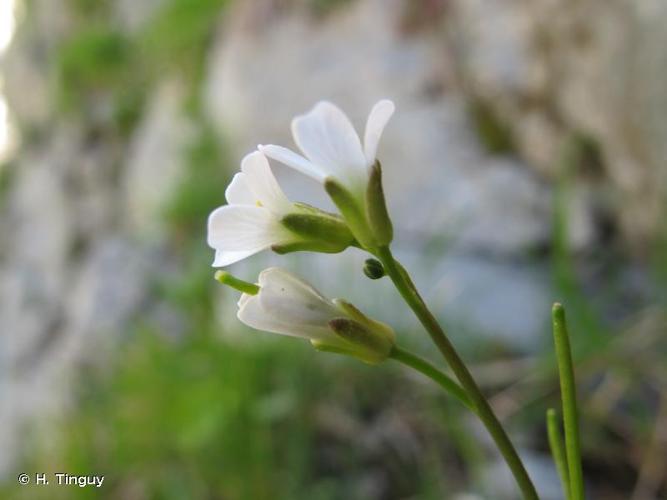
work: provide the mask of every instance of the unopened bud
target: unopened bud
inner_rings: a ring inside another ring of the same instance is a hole
[[[363,271],[366,276],[372,280],[376,280],[381,278],[385,276],[385,271],[383,266],[381,262],[376,259],[370,258],[366,259],[363,267]]]

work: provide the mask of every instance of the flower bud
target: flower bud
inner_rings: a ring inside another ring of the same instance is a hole
[[[258,329],[308,339],[316,349],[353,356],[367,363],[376,364],[388,357],[395,343],[395,334],[389,326],[369,318],[351,304],[341,299],[329,300],[303,280],[280,268],[271,268],[260,273],[259,284],[248,293],[244,293],[239,301],[238,318],[247,325]]]
[[[370,258],[365,260],[363,271],[366,276],[372,280],[376,280],[381,278],[385,276],[385,271],[383,266],[381,262],[376,259]]]

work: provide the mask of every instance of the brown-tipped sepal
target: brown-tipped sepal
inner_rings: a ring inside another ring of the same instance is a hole
[[[330,329],[349,346],[349,350],[345,347],[346,354],[353,356],[369,364],[378,364],[385,360],[389,355],[394,344],[388,337],[384,331],[370,328],[368,324],[364,324],[349,318],[341,317],[330,320],[328,324]]]

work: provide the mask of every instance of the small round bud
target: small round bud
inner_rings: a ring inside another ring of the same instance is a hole
[[[364,274],[369,278],[373,280],[379,279],[385,276],[385,271],[383,266],[381,262],[376,259],[370,258],[365,260],[365,263],[363,269]]]

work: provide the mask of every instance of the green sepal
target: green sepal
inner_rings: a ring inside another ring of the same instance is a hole
[[[343,347],[331,345],[321,341],[317,340],[310,340],[311,344],[317,351],[333,353],[344,355],[352,356],[356,357],[353,349],[347,349]]]
[[[326,212],[304,204],[297,203],[293,205],[299,210],[288,214],[281,219],[283,226],[304,240],[318,245],[322,245],[329,252],[339,252],[344,250],[355,242],[354,237],[344,220],[340,216]]]
[[[371,321],[368,317],[352,304],[344,299],[337,298],[333,300],[334,304],[343,312],[348,315],[353,319],[359,322],[364,323]]]
[[[365,211],[351,192],[344,187],[334,177],[330,177],[325,180],[324,185],[326,191],[341,213],[352,233],[361,246],[367,249],[372,249],[377,247],[377,243],[369,226],[366,217]]]
[[[280,255],[288,254],[293,252],[306,251],[324,253],[338,253],[344,250],[346,247],[341,248],[340,245],[330,243],[323,241],[298,241],[296,242],[281,244],[275,244],[270,247],[272,251]]]
[[[371,170],[366,195],[366,207],[369,223],[377,242],[381,246],[389,245],[393,238],[393,226],[387,209],[382,182],[382,172],[380,162],[376,160]]]
[[[395,343],[395,334],[392,328],[381,322],[372,319],[367,316],[352,304],[344,299],[337,298],[333,300],[334,304],[343,312],[355,321],[364,326],[368,330],[379,336],[383,337],[385,341],[392,345]]]
[[[370,330],[364,325],[358,322],[348,318],[341,317],[330,320],[328,324],[331,330],[340,338],[350,343],[351,347],[350,355],[354,356],[363,361],[370,364],[377,364],[383,361],[389,356],[393,344],[388,342],[386,338],[382,335],[377,335],[376,332]]]

